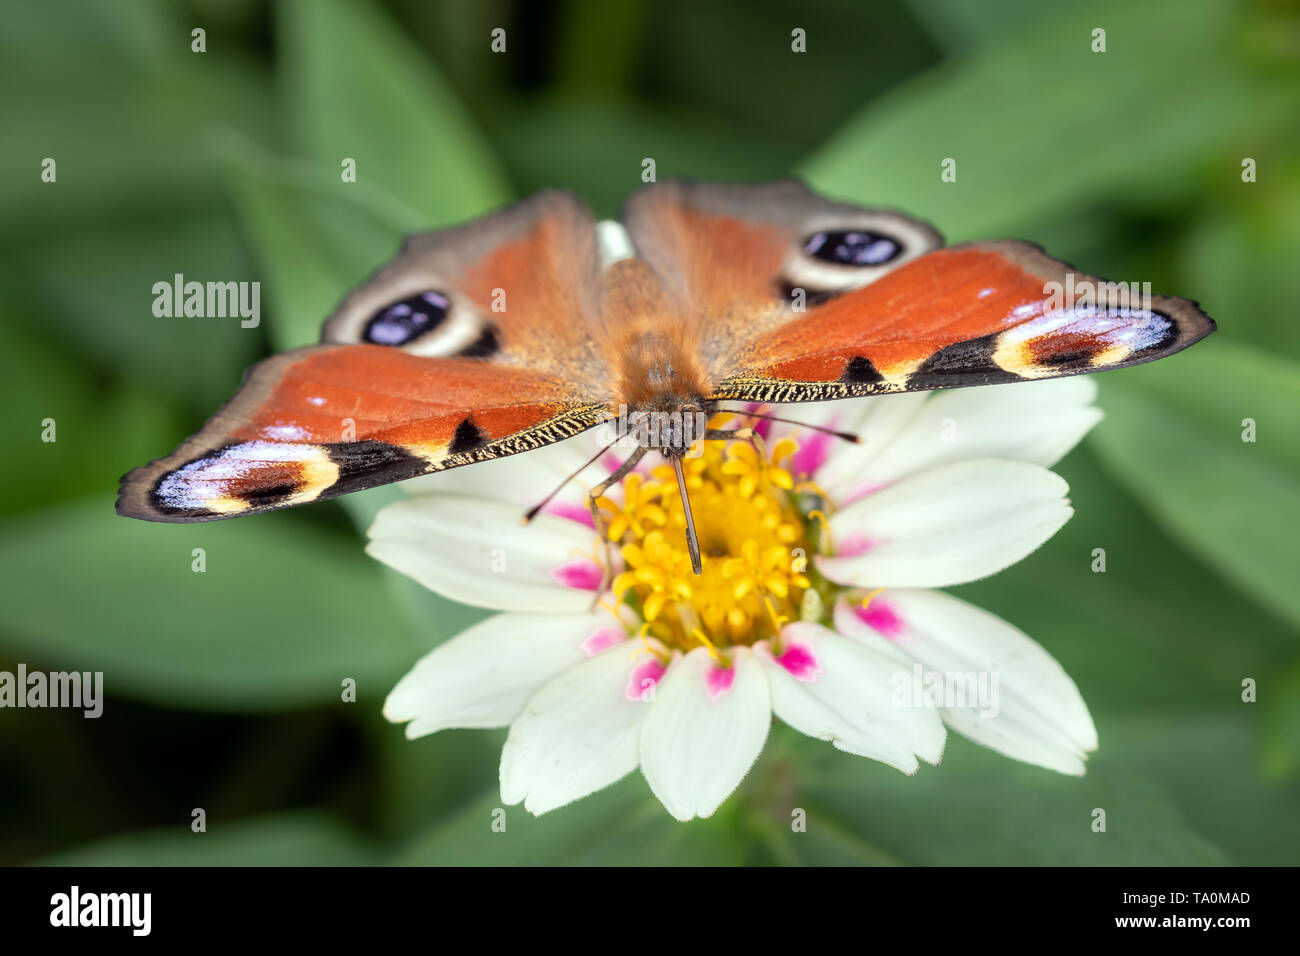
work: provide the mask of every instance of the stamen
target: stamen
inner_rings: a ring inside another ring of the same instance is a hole
[[[885,590],[885,588],[877,588],[866,595],[859,603],[859,608],[865,610],[873,599]]]
[[[722,656],[715,646],[699,627],[693,629],[690,633],[695,637],[707,648],[710,655],[715,661],[722,662]]]
[[[814,509],[808,513],[808,518],[818,520],[823,530],[823,542],[826,546],[823,553],[828,554],[833,554],[834,550],[832,540],[832,535],[829,521],[825,514],[819,509]]]
[[[773,625],[775,633],[779,634],[784,623],[788,622],[790,618],[782,615],[778,615],[772,603],[770,597],[764,596],[763,601]]]
[[[617,499],[601,499],[598,530],[618,533],[614,551],[613,599],[638,611],[638,648],[665,656],[703,646],[720,666],[730,666],[733,648],[769,638],[801,613],[805,595],[812,590],[816,572],[791,564],[792,553],[811,553],[811,521],[828,521],[824,514],[810,518],[798,509],[791,476],[774,458],[797,453],[797,441],[785,440],[768,445],[733,438],[728,442],[704,441],[696,458],[669,458],[643,474],[628,473]],[[700,556],[706,547],[711,557],[707,562],[688,553],[692,546]]]
[[[797,493],[811,493],[821,498],[824,506],[829,506],[831,496],[818,484],[810,480],[803,480],[794,486],[793,490]]]

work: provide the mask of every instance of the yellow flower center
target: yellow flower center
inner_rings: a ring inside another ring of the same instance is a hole
[[[792,439],[783,439],[767,454],[748,442],[702,442],[702,455],[682,461],[701,552],[702,574],[694,575],[687,546],[685,517],[672,466],[662,463],[647,476],[633,473],[625,479],[623,505],[604,497],[598,501],[606,539],[621,552],[627,569],[615,577],[612,587],[617,600],[639,608],[648,633],[670,648],[689,649],[703,645],[715,651],[772,637],[784,623],[798,618],[802,597],[811,584],[807,572],[810,555],[804,518],[794,503],[792,475],[779,463],[799,448]]]

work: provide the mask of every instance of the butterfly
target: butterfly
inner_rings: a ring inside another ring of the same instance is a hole
[[[274,356],[252,367],[234,398],[174,452],[124,476],[116,509],[124,516],[167,522],[207,521],[280,509],[546,446],[612,420],[629,421],[635,449],[624,465],[592,492],[592,502],[649,451],[657,451],[676,466],[695,571],[701,567],[680,460],[698,439],[734,438],[741,430],[708,428],[708,418],[731,402],[775,405],[1068,376],[1139,364],[1175,353],[1213,332],[1216,324],[1190,299],[1148,295],[1080,273],[1028,242],[1001,240],[946,246],[933,227],[897,212],[831,201],[793,180],[749,186],[668,181],[641,187],[626,200],[621,223],[597,223],[582,200],[568,191],[545,191],[471,223],[409,236],[394,259],[346,297],[324,323],[320,344]],[[1063,289],[1099,292],[1065,299]]]

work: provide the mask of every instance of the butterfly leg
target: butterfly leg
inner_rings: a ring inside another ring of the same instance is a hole
[[[633,470],[644,456],[647,450],[645,446],[638,446],[636,450],[607,478],[589,491],[588,502],[595,527],[604,542],[606,557],[602,582],[596,593],[597,601],[613,581],[613,546],[606,534],[606,523],[596,502],[613,486]]]

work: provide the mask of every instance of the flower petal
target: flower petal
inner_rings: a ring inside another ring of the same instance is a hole
[[[542,514],[525,526],[520,523],[521,512],[515,505],[484,499],[439,495],[414,498],[388,505],[379,512],[369,531],[368,553],[439,594],[462,603],[499,610],[545,612],[581,612],[591,608],[592,591],[558,584],[557,573],[576,559],[592,559],[597,536],[591,528],[569,520]]]
[[[641,768],[653,792],[674,817],[681,820],[710,816],[737,787],[761,752],[769,730],[771,717],[768,684],[762,667],[747,647],[733,650],[734,678],[724,690],[722,681],[708,679],[716,664],[704,648],[695,649],[673,663],[658,688],[655,699],[640,731]]]
[[[603,648],[610,645],[605,635],[624,631],[608,611],[594,613],[542,615],[518,613],[497,614],[468,628],[422,657],[389,694],[384,706],[384,717],[393,722],[410,722],[405,731],[409,739],[449,728],[482,728],[506,726],[519,714],[528,698],[549,679],[588,656],[584,643],[596,637]]]
[[[870,460],[857,476],[860,481],[883,487],[920,471],[957,461],[987,458],[1022,461],[1049,468],[1082,439],[1086,432],[1102,418],[1102,410],[1090,404],[1096,397],[1096,384],[1086,377],[1074,377],[1055,380],[1019,383],[933,393],[899,436]]]
[[[639,726],[651,708],[642,699],[626,694],[627,677],[638,662],[622,644],[568,669],[542,687],[528,701],[521,715],[513,722],[501,757],[500,778],[502,799],[508,806],[523,801],[526,810],[539,815],[600,790],[631,772],[637,766]]]
[[[926,707],[897,707],[893,690],[899,679],[911,679],[907,669],[890,656],[874,651],[815,623],[801,622],[788,625],[780,631],[784,652],[780,661],[764,648],[758,652],[769,677],[773,710],[780,719],[806,735],[831,742],[838,749],[884,762],[910,775],[918,769],[917,757],[938,764],[947,734],[936,710]],[[795,671],[781,662],[798,648],[800,664],[808,654],[815,658],[820,669],[810,676],[804,666]]]
[[[861,441],[857,445],[838,441],[833,452],[813,478],[835,499],[840,500],[869,481],[870,464],[906,432],[915,416],[925,407],[930,393],[917,392],[892,395],[873,396],[869,401],[824,403],[829,410],[839,406],[861,406],[847,413],[825,412],[819,418],[803,417],[798,419],[856,434]],[[781,415],[792,417],[798,414],[782,409]],[[808,438],[806,432],[801,440]]]
[[[1073,513],[1066,498],[1067,483],[1041,466],[1011,461],[981,460],[953,464],[919,473],[837,512],[830,521],[834,542],[870,541],[873,546],[854,557],[817,557],[817,567],[829,579],[840,584],[867,587],[939,587],[972,581],[992,574],[1024,558],[1051,537]]]
[[[879,649],[883,645],[920,663],[927,673],[987,676],[990,700],[961,707],[945,705],[940,712],[951,727],[976,742],[1018,760],[1069,774],[1083,774],[1086,753],[1098,748],[1096,729],[1076,686],[1059,664],[1040,646],[1002,618],[941,592],[925,590],[888,590],[871,602],[887,602],[900,626],[889,640],[843,600],[835,609],[835,625],[840,632]]]

